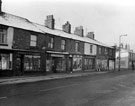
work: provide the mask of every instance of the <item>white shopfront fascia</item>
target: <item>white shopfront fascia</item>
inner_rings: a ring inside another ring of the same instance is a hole
[[[51,54],[52,57],[63,57],[64,59],[64,55],[70,54],[67,52],[60,52],[50,51],[46,51],[46,52]]]

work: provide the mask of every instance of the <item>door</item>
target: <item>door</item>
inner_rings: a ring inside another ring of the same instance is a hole
[[[24,73],[23,66],[24,68],[24,55],[20,54],[17,54],[16,59],[15,69],[16,73],[15,71],[16,75],[23,75]]]

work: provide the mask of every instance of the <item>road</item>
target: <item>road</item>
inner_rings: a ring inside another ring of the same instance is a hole
[[[92,75],[73,78],[60,79],[47,81],[43,81],[30,83],[19,84],[9,85],[0,85],[0,106],[135,106],[135,71],[122,71],[120,72],[109,73],[98,75]]]

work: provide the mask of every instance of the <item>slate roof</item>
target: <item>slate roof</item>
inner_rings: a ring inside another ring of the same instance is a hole
[[[33,23],[28,20],[28,19],[17,16],[10,14],[6,13],[2,12],[4,13],[0,13],[0,24],[8,26],[10,26],[23,29],[37,32],[44,33],[42,31],[38,29],[34,24],[33,26]]]
[[[70,34],[65,32],[61,30],[55,29],[51,29],[39,24],[32,22],[25,18],[17,16],[7,13],[2,12],[1,14],[0,12],[0,24],[3,25],[9,26],[17,28],[19,28],[32,31],[42,33],[47,33],[51,34],[55,36],[58,36],[67,38],[76,40],[85,42],[98,45],[107,47],[112,48],[112,47],[102,43],[96,40],[91,39],[86,37],[82,37],[74,34]]]
[[[85,42],[98,45],[107,47],[112,48],[112,47],[102,43],[96,40],[91,39],[87,37],[82,37],[71,33],[71,34],[65,32],[61,30],[55,29],[51,29],[39,24],[37,24],[35,23],[36,26],[45,33],[47,33],[58,36],[67,38],[76,40]]]

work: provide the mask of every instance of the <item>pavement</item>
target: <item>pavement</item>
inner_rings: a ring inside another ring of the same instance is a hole
[[[62,73],[50,74],[42,76],[21,76],[13,77],[15,76],[11,77],[6,77],[0,78],[0,85],[15,84],[26,83],[33,82],[42,81],[56,79],[68,78],[77,77],[90,75],[101,74],[107,73],[107,71],[102,71],[104,72],[99,71],[101,72],[82,72],[76,73],[78,72],[70,73]]]

